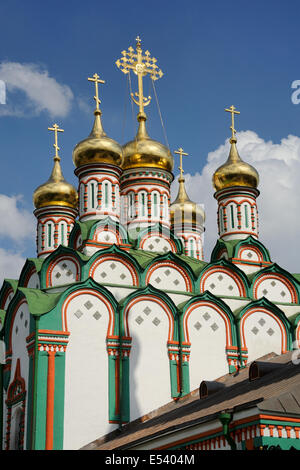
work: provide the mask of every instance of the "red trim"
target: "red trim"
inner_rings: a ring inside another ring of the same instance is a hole
[[[45,450],[53,450],[53,440],[54,408],[54,402],[55,380],[55,350],[49,351],[48,352],[48,363],[47,386],[47,397],[46,420],[46,439]]]

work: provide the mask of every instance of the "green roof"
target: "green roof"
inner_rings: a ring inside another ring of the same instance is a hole
[[[143,269],[156,257],[159,256],[159,253],[148,252],[143,250],[136,249],[130,248],[129,253],[140,265]]]
[[[18,286],[18,280],[10,279],[5,279],[3,280],[10,284],[13,289],[13,290],[15,293]]]
[[[45,259],[43,258],[28,258],[28,261],[32,262],[35,266],[36,267],[36,271],[38,272],[40,271],[42,266]]]
[[[55,293],[46,293],[37,289],[29,288],[18,288],[25,296],[28,304],[29,310],[33,315],[40,315],[48,312],[54,308],[58,302],[59,299],[63,292]]]

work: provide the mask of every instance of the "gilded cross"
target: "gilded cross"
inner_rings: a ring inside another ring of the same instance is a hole
[[[55,159],[60,159],[59,155],[58,154],[58,150],[60,150],[59,145],[58,147],[58,142],[57,133],[60,132],[64,132],[64,130],[59,128],[60,127],[56,124],[55,125],[54,123],[52,128],[48,128],[48,130],[53,131],[54,131],[54,135],[55,143],[53,145],[55,149]]]
[[[188,153],[185,153],[181,147],[178,150],[174,151],[174,153],[179,154],[180,158],[180,166],[178,168],[180,171],[180,178],[183,178],[183,174],[184,172],[182,162],[182,156],[188,156]]]
[[[134,93],[131,93],[131,97],[135,104],[139,105],[139,112],[144,114],[144,107],[150,104],[151,96],[145,97],[143,95],[143,77],[149,74],[154,81],[163,76],[163,72],[156,66],[157,58],[151,58],[148,49],[143,56],[141,46],[141,40],[139,36],[136,39],[136,53],[132,47],[128,47],[128,51],[125,50],[121,52],[123,57],[122,57],[115,62],[117,66],[124,74],[128,74],[132,69],[138,78],[138,92]]]
[[[95,94],[94,98],[96,103],[96,111],[99,111],[99,105],[101,102],[99,98],[98,91],[98,83],[104,84],[105,82],[105,81],[100,79],[100,76],[96,73],[92,76],[94,77],[88,77],[88,81],[91,81],[95,83]]]
[[[234,114],[240,114],[240,112],[235,110],[237,109],[232,105],[231,106],[229,109],[224,108],[226,109],[224,110],[231,113],[231,116],[232,124],[230,128],[232,131],[232,139],[235,139],[235,135],[236,131],[234,127]]]

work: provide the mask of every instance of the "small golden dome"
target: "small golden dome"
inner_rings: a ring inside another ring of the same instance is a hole
[[[166,170],[171,172],[174,165],[173,157],[169,149],[164,145],[157,141],[151,139],[147,132],[145,123],[146,119],[146,115],[141,113],[138,114],[139,127],[136,138],[123,146],[123,154],[124,160],[122,165],[122,169],[149,167]]]
[[[253,188],[257,188],[259,181],[259,176],[255,168],[243,161],[240,157],[237,150],[236,145],[237,141],[235,137],[230,139],[231,146],[229,156],[226,162],[216,170],[214,174],[212,179],[214,188],[218,191],[225,188],[235,186],[240,186]]]
[[[184,181],[185,181],[183,177],[179,177],[179,188],[177,197],[174,202],[170,206],[170,214],[171,226],[177,225],[188,224],[202,226],[205,220],[205,213],[203,209],[198,205],[190,200],[188,196],[184,185]]]
[[[92,131],[88,137],[77,144],[73,151],[73,161],[75,166],[79,167],[83,165],[97,163],[105,163],[117,166],[122,166],[122,148],[116,141],[108,137],[102,128],[101,117],[101,111],[99,110],[94,111],[95,119]]]
[[[65,206],[70,207],[76,209],[78,205],[78,195],[77,191],[74,186],[65,181],[62,172],[60,164],[60,157],[55,155],[53,169],[50,177],[47,182],[41,185],[34,191],[33,198],[34,205],[38,209],[45,206],[56,205],[61,206]]]

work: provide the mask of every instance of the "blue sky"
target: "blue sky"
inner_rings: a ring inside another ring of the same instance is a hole
[[[141,35],[143,50],[149,49],[165,75],[155,84],[171,151],[181,146],[191,155],[184,162],[185,173],[192,176],[203,171],[207,163],[207,155],[222,146],[229,135],[230,117],[223,109],[233,104],[242,112],[235,123],[239,131],[252,131],[265,142],[282,145],[281,141],[290,135],[299,136],[300,106],[291,103],[292,81],[300,79],[299,56],[299,21],[300,5],[299,1],[253,0],[169,1],[87,1],[50,2],[5,0],[1,3],[0,64],[21,64],[53,79],[69,95],[66,105],[54,117],[49,109],[41,110],[23,90],[7,87],[7,105],[0,105],[0,154],[2,170],[0,174],[0,193],[7,196],[24,195],[17,205],[24,211],[32,212],[32,194],[35,188],[49,177],[52,165],[53,138],[47,128],[56,121],[65,131],[60,142],[63,171],[66,179],[76,185],[71,154],[76,143],[90,133],[93,117],[93,88],[86,78],[97,72],[107,83],[100,87],[101,106],[105,131],[121,143],[131,140],[134,132],[125,75],[114,65],[122,50],[135,45],[136,36]],[[164,136],[154,98],[146,111],[149,117],[148,128],[151,137],[164,142]],[[190,191],[198,203],[207,197],[213,199],[213,187],[206,180],[205,187],[191,187]],[[34,256],[34,240],[24,237],[17,250],[25,256]],[[13,249],[12,236],[1,232],[0,245],[6,249]],[[145,91],[153,95],[150,84],[145,82]],[[5,108],[15,110],[5,114]],[[289,265],[295,272],[298,267]],[[176,161],[174,173],[178,174]],[[262,223],[270,224],[274,222],[269,220]],[[273,180],[273,191],[277,184]]]

